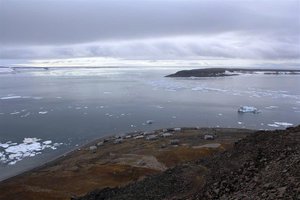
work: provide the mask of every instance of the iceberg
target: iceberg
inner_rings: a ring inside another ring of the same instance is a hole
[[[257,108],[250,106],[242,106],[238,109],[238,113],[259,113],[260,112]]]

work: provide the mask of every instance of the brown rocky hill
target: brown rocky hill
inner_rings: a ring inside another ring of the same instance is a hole
[[[141,181],[136,182],[120,188],[107,188],[100,190],[91,192],[83,197],[73,198],[80,200],[106,200],[125,199],[130,200],[147,199],[151,200],[164,199],[249,199],[300,199],[300,126],[284,130],[266,131],[259,131],[250,135],[236,143],[233,149],[227,151],[208,158],[179,165],[160,174],[151,176]]]

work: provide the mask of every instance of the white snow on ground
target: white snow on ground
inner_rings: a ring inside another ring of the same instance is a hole
[[[292,123],[284,122],[275,122],[272,124],[268,124],[268,126],[273,127],[278,127],[283,126],[284,127],[293,126],[293,124]]]
[[[19,143],[12,143],[11,141],[4,143],[0,143],[0,163],[4,164],[13,165],[25,158],[28,157],[33,157],[37,155],[42,153],[43,150],[48,149],[58,149],[56,148],[64,143],[54,143],[53,145],[51,140],[42,141],[41,139],[37,138],[24,138],[23,142],[18,144]]]

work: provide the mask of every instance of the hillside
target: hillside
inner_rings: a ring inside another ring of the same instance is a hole
[[[88,200],[125,199],[129,200],[140,199],[240,199],[300,199],[300,126],[285,130],[265,131],[259,131],[250,135],[236,143],[233,149],[215,155],[215,156],[193,161],[179,165],[160,174],[151,176],[141,181],[130,184],[124,187],[116,188],[107,188],[91,192],[85,196],[72,199],[81,200]]]

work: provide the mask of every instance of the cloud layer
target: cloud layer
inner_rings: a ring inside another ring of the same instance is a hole
[[[203,1],[189,0],[166,0],[162,1],[154,0],[144,0],[140,1],[132,0],[113,1],[77,0],[73,1],[67,0],[29,0],[25,1],[15,0],[1,0],[0,13],[0,38],[1,50],[0,59],[32,59],[55,58],[90,57],[108,57],[130,59],[151,59],[155,60],[174,59],[224,58],[233,59],[300,59],[300,20],[299,16],[300,8],[300,1],[286,0],[239,1],[235,0],[224,1],[218,0]]]

